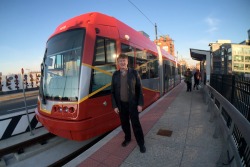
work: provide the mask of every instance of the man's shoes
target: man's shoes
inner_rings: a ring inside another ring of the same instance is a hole
[[[143,146],[140,146],[140,151],[141,153],[145,153],[146,152],[146,148],[143,144]]]
[[[131,140],[125,140],[122,142],[122,146],[125,147],[129,144]]]

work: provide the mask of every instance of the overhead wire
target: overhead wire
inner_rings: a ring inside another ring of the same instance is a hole
[[[151,21],[151,23],[154,27],[154,24],[142,11],[133,3],[129,0],[128,0],[136,9],[140,11],[140,13],[144,15],[147,19],[150,23]]]
[[[129,0],[128,1],[142,14],[145,18],[146,16],[146,19],[155,27],[156,22],[155,25],[142,11],[133,3]],[[159,29],[158,27],[158,31],[163,35],[163,34]]]

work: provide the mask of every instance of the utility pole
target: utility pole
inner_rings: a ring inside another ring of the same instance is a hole
[[[155,22],[155,28],[156,40],[158,40],[157,35],[157,26]]]

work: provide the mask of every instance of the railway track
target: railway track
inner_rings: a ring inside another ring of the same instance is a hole
[[[40,167],[49,166],[61,166],[67,163],[86,150],[92,146],[101,139],[108,134],[108,133],[98,137],[85,141],[81,142],[73,141],[56,136],[50,133],[46,130],[41,130],[45,128],[39,128],[35,130],[35,135],[31,136],[29,132],[11,136],[8,138],[0,140],[0,167],[18,167],[23,166],[27,167],[32,166]],[[11,98],[6,97],[5,101]],[[3,96],[0,97],[4,100]]]
[[[108,133],[98,137],[88,140],[82,142],[74,141],[62,138],[54,135],[50,133],[45,134],[34,138],[5,148],[0,150],[0,167],[7,167],[9,166],[14,167],[27,166],[25,167],[33,166],[40,167],[49,166],[53,167],[54,166],[61,166],[65,164],[73,159],[85,151],[108,134]]]
[[[67,163],[82,153],[91,147],[96,143],[99,141],[109,133],[105,134],[95,139],[89,143],[80,148],[74,152],[73,152],[67,156],[57,161],[52,164],[49,165],[49,167],[56,167],[65,165]]]
[[[48,140],[56,136],[50,133],[48,133],[43,135],[42,135],[32,139],[30,139],[26,141],[10,146],[9,146],[5,148],[1,149],[0,154],[0,159],[4,158],[3,157],[3,156],[8,155],[8,154],[17,152],[19,154],[23,153],[25,148],[26,148],[33,145],[38,143],[43,144],[45,144],[47,141]]]

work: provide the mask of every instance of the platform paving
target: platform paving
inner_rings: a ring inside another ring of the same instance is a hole
[[[93,167],[176,167],[215,167],[220,155],[222,147],[222,138],[213,139],[214,127],[214,123],[209,122],[210,114],[207,110],[207,105],[203,102],[201,90],[194,90],[191,92],[186,92],[186,87],[185,83],[181,83],[175,88],[140,114],[140,118],[144,133],[145,139],[146,153],[140,153],[139,148],[136,143],[134,136],[132,134],[132,142],[126,147],[122,147],[120,143],[124,140],[124,135],[120,127],[117,128],[102,140],[85,152],[64,166]]]

